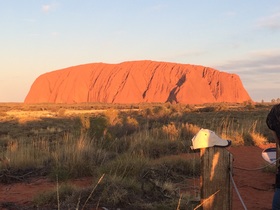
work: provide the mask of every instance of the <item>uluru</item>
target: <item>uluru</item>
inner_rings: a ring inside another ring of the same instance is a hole
[[[53,71],[40,75],[33,83],[25,99],[24,103],[80,103],[85,102],[118,103],[126,104],[135,103],[164,103],[168,102],[172,103],[193,104],[216,103],[224,102],[233,103],[241,103],[247,101],[252,101],[249,95],[245,89],[238,75],[224,72],[208,67],[197,65],[184,64],[145,60],[141,61],[130,61],[117,64],[95,63],[79,65]]]

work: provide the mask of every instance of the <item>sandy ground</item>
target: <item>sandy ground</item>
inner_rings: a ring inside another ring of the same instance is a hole
[[[29,182],[15,183],[7,185],[0,184],[0,210],[12,210],[15,208],[12,206],[32,206],[32,201],[35,196],[41,193],[43,193],[47,191],[53,190],[57,187],[55,182],[51,182],[49,179],[45,178],[37,178],[33,179],[28,181]],[[92,179],[90,178],[79,178],[81,179],[72,180],[71,183],[72,184],[76,186],[83,187],[87,187],[92,185]]]
[[[233,165],[233,178],[239,192],[244,203],[248,210],[267,210],[271,209],[271,205],[274,192],[273,186],[275,178],[273,173],[264,172],[262,169],[254,170],[266,166],[267,162],[264,161],[261,155],[263,148],[252,146],[243,146],[239,147],[231,147],[228,149],[233,155],[234,160]],[[233,210],[245,209],[244,208],[234,189],[233,198]],[[244,168],[242,170],[237,168]],[[243,170],[247,168],[249,170]]]
[[[248,210],[267,210],[271,209],[271,204],[274,191],[273,187],[274,179],[274,174],[266,172],[262,170],[253,170],[262,167],[268,164],[262,159],[261,153],[263,149],[255,146],[242,146],[238,147],[229,147],[228,151],[232,153],[234,158],[233,167],[234,165],[233,178],[237,186],[239,192],[245,205]],[[20,183],[16,183],[9,185],[0,184],[0,210],[3,204],[12,203],[23,205],[30,205],[34,195],[55,188],[55,183],[50,182],[44,178],[37,178],[30,182]],[[244,208],[234,189],[233,196],[233,210],[243,210]],[[87,179],[81,179],[73,181],[73,183],[79,186],[88,186],[91,184],[91,180]],[[9,210],[13,208],[5,208]],[[244,168],[242,170],[238,168]]]

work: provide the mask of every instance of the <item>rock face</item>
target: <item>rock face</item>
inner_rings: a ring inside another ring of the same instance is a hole
[[[252,100],[244,88],[238,75],[221,72],[211,68],[195,65],[148,61],[132,61],[118,64],[111,64],[97,63],[75,66],[43,74],[36,79],[24,101],[26,103],[69,103],[92,102],[115,103],[125,103],[158,102],[162,103],[167,102],[189,104],[197,104],[223,102],[239,103]]]

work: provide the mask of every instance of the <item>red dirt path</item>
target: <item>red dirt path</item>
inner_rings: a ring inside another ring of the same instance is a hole
[[[264,172],[263,170],[241,170],[236,168],[255,169],[260,168],[268,164],[263,159],[261,155],[263,148],[252,146],[242,146],[240,147],[231,147],[228,149],[233,155],[234,160],[233,165],[233,178],[236,185],[244,203],[248,210],[270,210],[273,196],[274,192],[273,185],[275,178],[273,173]],[[233,210],[238,210],[244,209],[241,202],[238,197],[234,189],[233,200]]]
[[[255,169],[263,166],[267,163],[261,157],[262,148],[254,146],[242,146],[238,147],[229,147],[228,151],[232,153],[234,158],[233,167],[234,165],[233,178],[237,186],[239,192],[248,210],[254,209],[255,210],[267,210],[271,209],[271,204],[274,191],[273,189],[274,175],[273,173],[264,172],[263,170],[241,170],[236,167],[251,169]],[[0,184],[0,210],[2,204],[11,202],[17,205],[30,205],[34,195],[55,188],[55,183],[51,182],[44,178],[39,178],[30,182],[18,183],[7,185]],[[234,189],[233,198],[233,210],[240,210],[244,209]],[[72,182],[79,186],[87,186],[91,185],[91,180],[83,178]]]

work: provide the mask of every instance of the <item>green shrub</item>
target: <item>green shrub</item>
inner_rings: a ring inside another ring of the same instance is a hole
[[[129,154],[123,154],[114,159],[107,163],[101,166],[100,171],[102,173],[103,173],[124,178],[131,177],[138,177],[141,172],[143,167],[144,167],[148,164],[149,160],[149,159],[135,155]]]
[[[109,123],[108,118],[107,118],[103,116],[98,116],[90,118],[90,126],[88,134],[90,138],[99,140],[106,136],[107,129],[109,125]]]
[[[67,184],[63,184],[59,186],[58,191],[55,189],[45,192],[38,194],[33,200],[33,201],[37,207],[43,207],[49,204],[51,204],[57,206],[59,202],[63,202],[64,201],[69,197],[72,196],[76,189],[74,186]],[[57,194],[59,194],[59,201],[57,199]]]

